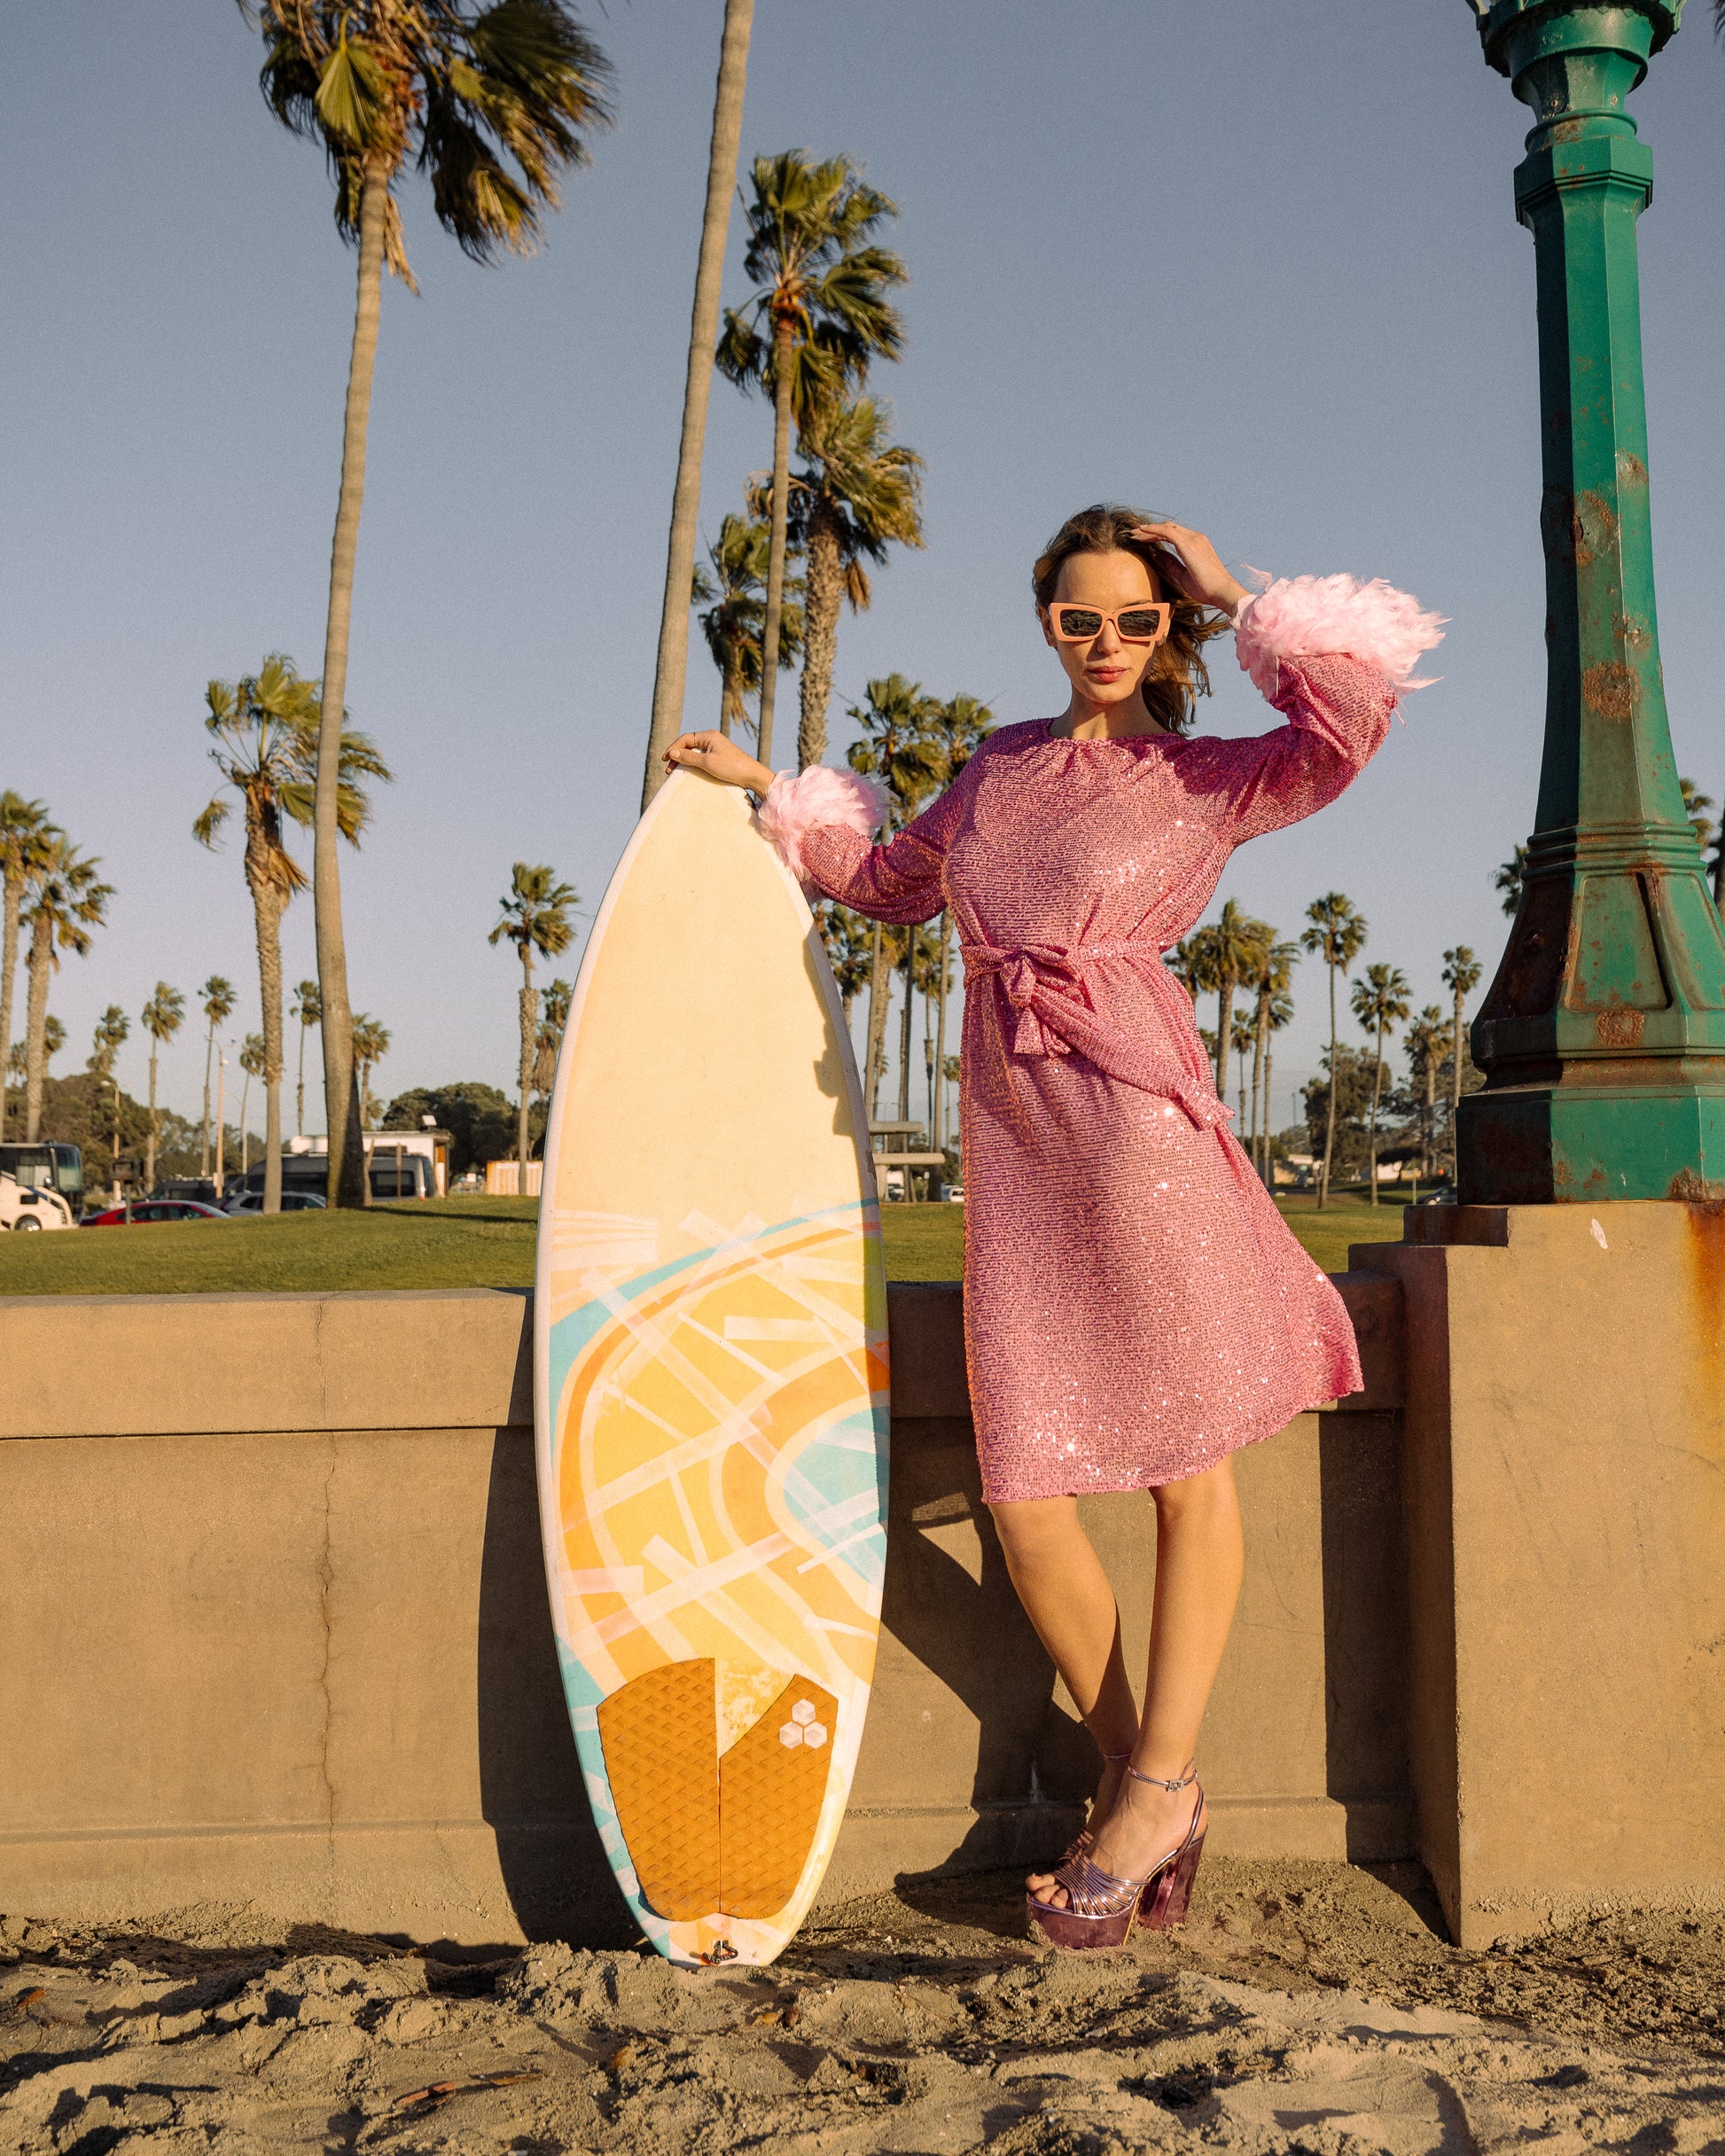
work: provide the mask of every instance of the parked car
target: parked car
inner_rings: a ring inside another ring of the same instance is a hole
[[[216,1207],[194,1199],[153,1198],[131,1202],[84,1218],[83,1227],[164,1223],[208,1220],[226,1220],[230,1216]]]
[[[20,1183],[10,1174],[0,1174],[0,1230],[26,1232],[72,1228],[74,1224],[71,1206],[57,1191]]]
[[[284,1188],[280,1201],[283,1213],[326,1208],[327,1200],[323,1193]],[[230,1215],[261,1214],[263,1208],[263,1196],[261,1191],[246,1190],[226,1202],[223,1210]]]

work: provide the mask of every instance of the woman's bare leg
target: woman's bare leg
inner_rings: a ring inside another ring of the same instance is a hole
[[[1010,1574],[1024,1607],[1102,1754],[1128,1754],[1138,1741],[1139,1715],[1122,1657],[1118,1609],[1112,1588],[1079,1519],[1075,1497],[998,1503],[991,1508]],[[1124,1765],[1105,1762],[1089,1817],[1094,1831],[1113,1802],[1124,1777]],[[1049,1875],[1035,1874],[1032,1887],[1046,1883]]]
[[[1204,1473],[1157,1489],[1158,1562],[1144,1711],[1133,1740],[1131,1764],[1142,1774],[1175,1781],[1192,1762],[1203,1715],[1230,1628],[1243,1573],[1243,1540],[1230,1459]],[[1081,1708],[1105,1751],[1120,1751],[1131,1695],[1120,1657],[1117,1611],[1101,1565],[1077,1521],[1074,1500],[994,1508],[1010,1570],[1027,1611]],[[1120,1877],[1138,1877],[1179,1843],[1190,1819],[1192,1800],[1128,1777],[1098,1825],[1091,1858],[1102,1869]],[[1045,1511],[1051,1515],[1049,1524],[1002,1517]],[[1047,1885],[1041,1897],[1064,1904],[1065,1890]],[[1061,1504],[1072,1506],[1068,1529],[1052,1511]],[[1104,1610],[1110,1632],[1103,1646]]]

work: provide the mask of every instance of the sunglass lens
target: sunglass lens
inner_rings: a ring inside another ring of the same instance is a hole
[[[1124,639],[1152,641],[1159,632],[1161,620],[1160,609],[1157,607],[1122,612],[1118,618],[1118,631]]]
[[[1067,605],[1058,609],[1060,632],[1065,638],[1075,639],[1092,637],[1100,633],[1103,616],[1096,610]]]

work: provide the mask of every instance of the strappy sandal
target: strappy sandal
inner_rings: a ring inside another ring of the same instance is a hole
[[[1067,1907],[1060,1908],[1026,1894],[1027,1914],[1032,1934],[1065,1951],[1112,1949],[1126,1944],[1136,1917],[1150,1930],[1164,1930],[1184,1921],[1207,1830],[1198,1831],[1204,1813],[1204,1793],[1192,1768],[1176,1780],[1144,1775],[1128,1766],[1129,1776],[1175,1793],[1194,1785],[1198,1792],[1191,1819],[1183,1841],[1144,1875],[1133,1880],[1104,1872],[1084,1851],[1063,1863],[1053,1877],[1067,1895]]]
[[[1050,1876],[1057,1875],[1061,1868],[1087,1855],[1095,1840],[1094,1831],[1087,1825],[1075,1836],[1052,1870]],[[1128,1752],[1121,1754],[1101,1754],[1105,1764],[1128,1764],[1132,1754]]]

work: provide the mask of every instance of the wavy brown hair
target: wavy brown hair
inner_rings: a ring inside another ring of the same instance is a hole
[[[1215,609],[1183,598],[1171,573],[1171,554],[1161,545],[1132,537],[1136,527],[1155,520],[1136,508],[1118,504],[1095,504],[1067,519],[1037,558],[1032,574],[1036,606],[1046,610],[1054,598],[1062,565],[1074,555],[1120,551],[1139,558],[1174,610],[1169,636],[1156,649],[1140,686],[1143,700],[1153,718],[1174,732],[1185,733],[1193,723],[1195,699],[1212,691],[1203,646],[1229,628],[1228,616]]]

